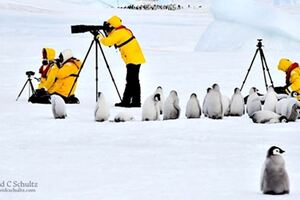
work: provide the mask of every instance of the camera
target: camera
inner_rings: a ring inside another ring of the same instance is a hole
[[[111,27],[109,23],[105,21],[104,21],[102,26],[100,25],[71,25],[71,33],[74,34],[79,33],[90,32],[95,35],[96,34],[98,34],[100,30],[103,30],[106,36],[112,31],[113,27]]]
[[[26,75],[29,76],[33,76],[35,73],[36,72],[30,71],[26,71]]]

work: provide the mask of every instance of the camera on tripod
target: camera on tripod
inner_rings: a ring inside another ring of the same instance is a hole
[[[108,22],[104,21],[103,24],[104,25],[71,25],[71,33],[74,34],[78,33],[91,32],[93,35],[98,34],[99,34],[100,30],[103,30],[104,34],[105,32],[106,37],[113,29]]]
[[[25,74],[29,77],[34,75],[36,73],[32,71],[26,71],[26,73]]]

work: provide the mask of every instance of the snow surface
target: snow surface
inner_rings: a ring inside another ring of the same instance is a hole
[[[196,92],[201,105],[207,88],[216,82],[220,85],[222,94],[231,96],[235,87],[240,87],[256,49],[256,38],[250,41],[251,45],[245,46],[243,51],[229,51],[221,45],[213,51],[194,51],[201,36],[215,19],[209,10],[151,11],[137,11],[110,9],[97,1],[83,4],[78,1],[41,1],[35,0],[17,1],[0,1],[0,81],[1,89],[0,108],[1,181],[18,180],[39,182],[36,193],[0,193],[0,199],[11,200],[67,200],[98,199],[121,200],[210,199],[223,200],[246,199],[244,200],[273,199],[275,197],[262,195],[259,189],[260,171],[268,148],[274,144],[287,151],[284,156],[291,183],[291,195],[277,196],[276,199],[300,199],[300,171],[299,122],[283,124],[255,124],[245,115],[239,118],[229,117],[222,120],[213,120],[205,118],[186,120],[184,114],[177,120],[148,122],[141,122],[141,108],[123,108],[112,107],[119,100],[102,58],[99,59],[99,86],[110,106],[110,121],[121,111],[130,112],[136,120],[123,123],[104,122],[98,123],[94,121],[95,95],[95,85],[94,52],[89,56],[80,76],[76,94],[82,102],[78,105],[67,105],[68,118],[64,120],[53,120],[50,105],[35,105],[27,103],[28,94],[27,87],[18,101],[14,101],[26,80],[25,71],[32,70],[37,73],[41,60],[41,48],[46,47],[54,47],[58,52],[71,47],[76,57],[83,59],[92,39],[91,33],[70,34],[70,25],[79,24],[100,24],[112,15],[117,14],[123,19],[124,24],[131,28],[143,48],[147,61],[141,68],[142,101],[153,92],[158,85],[162,85],[165,96],[174,88],[178,93],[183,113],[187,102],[191,93]],[[276,70],[277,61],[283,56],[295,61],[300,61],[299,51],[288,51],[284,48],[280,48],[275,51],[268,47],[269,41],[265,38],[265,53],[275,86],[284,84],[284,74]],[[125,81],[125,68],[117,51],[112,48],[104,48],[105,54],[119,89],[123,92]],[[265,92],[263,78],[259,60],[252,68],[242,93],[246,95],[250,87],[255,86]],[[281,36],[292,45],[298,45],[286,33]],[[223,28],[225,33],[227,26],[237,25],[227,21]],[[240,30],[246,33],[249,24],[245,24]],[[219,39],[212,35],[206,37],[211,41]],[[237,37],[235,41],[239,43],[241,38]]]

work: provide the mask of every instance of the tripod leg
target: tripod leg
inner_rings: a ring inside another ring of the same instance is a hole
[[[77,81],[82,69],[83,69],[85,63],[89,54],[94,43],[94,39],[91,43],[89,48],[87,52],[80,68],[77,75],[71,88],[69,92],[68,97],[69,97]]]
[[[95,61],[95,68],[96,78],[95,76],[96,84],[96,103],[98,99],[98,46],[96,41],[95,50],[95,56],[96,54]],[[98,39],[94,38],[95,41]]]
[[[255,59],[258,52],[258,49],[257,49],[251,62],[250,67],[249,67],[246,75],[241,87],[240,91],[242,91],[244,85],[249,74]]]
[[[265,69],[264,61],[263,58],[263,54],[262,49],[258,50],[260,51],[260,55],[262,67],[264,79],[266,88],[266,92],[268,90],[268,86],[266,78]]]
[[[96,42],[100,48],[102,55],[106,64],[106,66],[108,70],[114,85],[120,99],[121,102],[122,100],[122,99],[116,84],[113,76],[109,66],[103,50],[101,45],[97,39]]]
[[[272,86],[274,87],[273,81],[271,77],[271,75],[269,69],[267,65],[266,59],[263,51],[261,51],[261,55],[265,65],[269,78]]]
[[[28,78],[24,85],[19,94],[17,97],[16,101],[18,101],[18,100],[22,93],[29,80]]]
[[[35,91],[32,81],[32,79],[29,79],[30,88],[31,90],[31,94],[30,95],[35,93]]]

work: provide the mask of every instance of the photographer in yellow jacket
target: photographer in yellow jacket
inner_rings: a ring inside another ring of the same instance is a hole
[[[119,49],[123,60],[125,62],[127,70],[126,80],[126,84],[121,103],[116,103],[115,106],[124,107],[141,107],[141,91],[139,79],[139,73],[141,64],[145,63],[145,59],[141,48],[137,40],[133,34],[131,30],[122,25],[122,20],[117,16],[113,16],[104,23],[110,30],[107,37],[105,37],[101,34],[97,35],[97,39],[105,46],[114,46]]]

